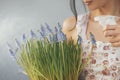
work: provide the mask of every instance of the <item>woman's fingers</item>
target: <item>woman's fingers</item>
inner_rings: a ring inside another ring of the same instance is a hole
[[[116,36],[118,33],[114,30],[106,30],[108,31],[104,31],[104,35],[105,37],[109,37]]]
[[[106,26],[103,30],[104,36],[107,37],[116,36],[120,34],[120,27],[116,26],[108,26],[110,25]]]
[[[112,43],[111,43],[113,47],[120,47],[120,41]]]
[[[120,35],[116,36],[115,36],[111,38],[109,42],[113,43],[118,42],[120,41]]]
[[[107,26],[103,28],[103,32],[109,30],[115,30],[116,28],[116,26],[107,25]]]
[[[118,24],[114,26],[107,25],[103,30],[104,36],[107,37],[111,37],[109,41],[112,45],[112,46],[116,47],[120,47],[120,24]]]

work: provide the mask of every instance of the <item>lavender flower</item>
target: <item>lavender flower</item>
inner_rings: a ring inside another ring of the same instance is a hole
[[[22,37],[23,39],[24,42],[26,39],[26,37],[24,33]]]
[[[58,28],[56,27],[54,29],[56,34],[58,32]]]
[[[46,23],[45,23],[47,31],[49,34],[53,34],[53,32],[49,25]]]
[[[13,48],[8,42],[7,45],[8,45],[10,54],[13,59],[16,60],[16,54],[20,48],[21,47],[19,46],[19,48],[17,47],[18,48]],[[17,40],[16,38],[16,42],[18,46],[19,45],[20,45],[20,44]]]
[[[10,54],[13,58],[14,59],[16,60],[15,52],[11,49],[9,49]]]
[[[45,27],[42,25],[41,24],[40,32],[45,36],[47,36],[47,32]]]
[[[96,41],[93,34],[90,32],[90,38],[93,45],[96,45]]]
[[[30,34],[31,32],[31,36],[33,39],[37,39],[37,35],[31,30]]]
[[[57,35],[58,42],[65,40],[66,40],[66,37],[64,33],[60,30],[56,33]]]
[[[20,42],[16,39],[15,40],[15,41],[18,47],[20,48],[21,46]]]
[[[82,43],[82,39],[81,36],[78,35],[78,38],[77,43],[80,44]]]
[[[44,26],[43,25],[39,25],[41,26],[40,30],[43,32],[45,32],[46,31]]]
[[[12,57],[14,57],[21,66],[26,70],[27,69],[28,74],[31,80],[32,79],[34,78],[31,77],[35,76],[34,79],[34,80],[37,80],[39,76],[39,79],[48,79],[50,80],[55,78],[53,77],[58,76],[54,79],[58,80],[63,80],[66,75],[70,74],[69,76],[65,77],[66,80],[73,79],[78,79],[78,75],[75,74],[79,74],[84,67],[85,66],[84,63],[81,67],[82,62],[80,58],[81,52],[81,46],[79,45],[74,45],[73,41],[71,41],[69,45],[66,41],[66,35],[62,32],[61,28],[62,29],[61,25],[58,22],[58,25],[54,28],[53,28],[46,23],[45,22],[45,26],[41,25],[41,27],[39,31],[38,29],[39,34],[38,32],[39,35],[37,35],[31,30],[30,32],[32,39],[27,40],[27,42],[26,43],[21,46],[21,44],[20,43],[17,39],[15,39],[17,44],[19,47],[16,48],[12,48],[12,46],[8,44],[8,46],[12,49],[9,49],[9,51]],[[78,37],[78,43],[80,44],[82,41],[81,37],[79,35]],[[26,36],[24,33],[22,36],[23,41],[26,41]],[[29,66],[33,66],[33,64],[35,65],[34,68],[35,69],[34,71],[31,69],[32,67],[29,68]],[[73,71],[77,73],[71,74],[68,72],[73,72]],[[37,75],[34,75],[34,73],[36,74],[36,71],[38,71],[38,73]],[[71,64],[71,60],[72,62],[74,64]],[[77,65],[75,68],[74,65]],[[38,41],[38,37],[40,38]],[[44,65],[44,63],[46,64],[48,65]],[[19,49],[20,46],[22,47],[20,48]],[[53,64],[52,65],[52,66],[49,65]],[[32,71],[33,74],[31,74]],[[57,75],[61,74],[60,75],[60,76]],[[67,62],[67,67],[66,65]],[[50,66],[51,68],[48,67]],[[55,67],[56,69],[53,68]],[[67,69],[70,68],[69,70]],[[46,72],[45,74],[43,73]],[[51,73],[50,75],[48,74]],[[69,74],[64,74],[67,73]],[[68,56],[69,55],[71,56]],[[54,75],[51,75],[52,74]],[[46,77],[47,76],[49,77]]]
[[[58,27],[60,31],[62,28],[59,22],[58,21]]]
[[[42,32],[38,32],[40,33],[40,40],[44,41],[45,40],[45,36]]]

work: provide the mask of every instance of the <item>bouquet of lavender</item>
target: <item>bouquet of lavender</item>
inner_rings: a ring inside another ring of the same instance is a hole
[[[81,44],[82,40],[80,36],[78,36],[78,40],[76,44],[74,44],[72,40],[68,42],[67,43],[66,36],[62,33],[61,28],[61,26],[58,22],[58,27],[53,28],[53,30],[48,24],[44,24],[47,26],[42,26],[41,24],[41,30],[40,28],[38,37],[32,30],[31,33],[32,38],[28,40],[26,38],[24,34],[23,36],[23,40],[26,40],[24,44],[20,44],[18,40],[16,40],[16,42],[18,45],[20,47],[14,50],[11,48],[9,50],[12,56],[16,59],[18,63],[24,70],[27,74],[29,76],[30,80],[78,80],[79,75],[82,71],[86,65],[87,64],[87,60],[85,63],[82,63],[82,51]],[[8,46],[11,47],[10,45]]]

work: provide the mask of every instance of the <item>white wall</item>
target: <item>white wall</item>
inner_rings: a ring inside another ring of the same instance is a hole
[[[14,39],[16,38],[20,40],[23,33],[29,34],[29,32],[31,29],[35,31],[39,29],[40,28],[40,24],[44,24],[46,22],[52,26],[56,26],[58,21],[59,22],[62,24],[65,18],[72,15],[72,14],[69,7],[69,0],[0,0],[0,80],[28,80],[27,76],[26,76],[20,72],[20,68],[16,63],[10,56],[9,52],[8,51],[7,42],[12,44],[15,45],[15,43]],[[81,2],[80,5],[81,7]]]

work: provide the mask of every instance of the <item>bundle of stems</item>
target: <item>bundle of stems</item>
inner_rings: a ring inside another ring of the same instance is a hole
[[[50,28],[46,23],[47,29],[50,33],[49,35],[45,36],[46,29],[43,28],[45,27],[41,27],[40,38],[41,39],[37,39],[33,38],[36,37],[35,33],[32,31],[31,30],[32,38],[28,40],[27,40],[25,44],[20,45],[18,41],[17,42],[17,43],[20,47],[20,51],[15,53],[12,49],[9,50],[12,55],[16,60],[18,64],[22,67],[28,76],[29,76],[30,80],[78,80],[78,78],[80,74],[83,70],[87,64],[88,60],[90,57],[83,63],[82,60],[82,49],[81,44],[82,40],[80,36],[78,36],[78,39],[76,44],[74,44],[73,40],[70,40],[68,43],[66,37],[62,32],[59,24],[59,28],[55,27],[55,34]],[[91,37],[93,45],[95,42],[94,37],[91,33],[92,37]],[[92,54],[92,50],[91,48],[91,52]],[[10,44],[9,46],[11,47]],[[24,37],[25,39],[25,36]]]
[[[44,41],[44,42],[40,40],[29,40],[26,45],[22,46],[20,54],[18,54],[17,60],[19,64],[23,67],[30,78],[32,80],[78,80],[79,75],[80,73],[83,69],[83,66],[86,64],[82,64],[82,61],[81,48],[79,44],[74,45],[73,41],[69,41],[71,42],[67,43],[66,40],[65,40],[61,42],[49,43],[48,41]]]

